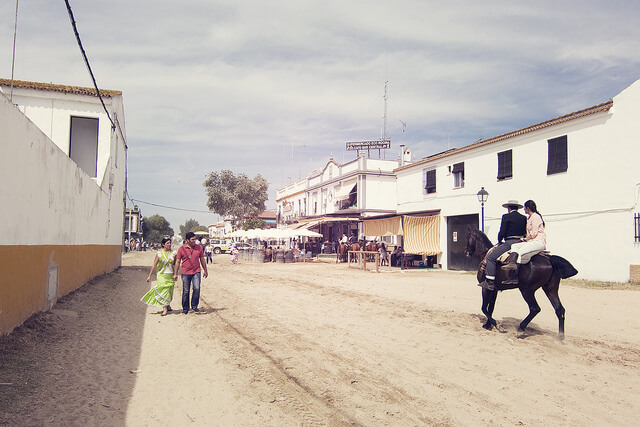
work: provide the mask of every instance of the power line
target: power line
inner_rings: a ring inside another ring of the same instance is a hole
[[[134,199],[129,197],[129,199],[133,202],[135,202],[149,205],[162,208],[175,210],[189,212],[202,213],[215,214],[215,212],[190,209],[181,208],[163,205],[144,201],[139,199]]]
[[[112,125],[112,129],[115,130],[116,126],[109,113],[104,102],[99,89],[95,78],[91,68],[85,51],[82,45],[73,14],[68,0],[65,0],[65,2],[69,16],[74,32],[75,36],[83,57],[88,70],[94,85],[98,97],[108,118]]]
[[[11,84],[10,96],[10,100],[12,101],[14,77],[15,57],[15,53],[17,33],[18,10],[19,0],[16,0],[16,8],[14,28],[13,48],[12,59]]]

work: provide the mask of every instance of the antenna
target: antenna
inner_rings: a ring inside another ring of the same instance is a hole
[[[401,158],[400,162],[400,166],[404,166],[404,145],[405,147],[404,140],[404,135],[406,128],[406,122],[403,121],[399,119],[403,127],[402,132],[402,136],[401,151],[400,158]]]

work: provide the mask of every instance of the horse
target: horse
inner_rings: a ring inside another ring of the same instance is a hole
[[[344,243],[340,243],[337,247],[336,253],[337,255],[336,262],[347,262],[347,259],[349,248],[348,244]]]
[[[367,251],[373,252],[377,252],[378,248],[378,245],[373,241],[369,241],[371,242],[367,243],[364,249]],[[371,254],[367,254],[367,262],[371,262],[375,260],[375,255]]]
[[[360,242],[352,243],[350,246],[349,251],[361,251],[363,247],[363,245],[362,241],[358,241]],[[357,254],[354,254],[354,255],[351,260],[353,262],[359,262],[359,259]]]
[[[535,291],[542,287],[553,307],[559,322],[559,331],[558,338],[562,341],[564,337],[565,310],[561,303],[558,294],[560,280],[577,274],[577,270],[565,259],[556,255],[547,255],[537,254],[530,259],[529,263],[520,265],[518,275],[518,284],[506,285],[501,282],[507,279],[509,273],[504,271],[498,266],[495,282],[496,290],[482,289],[482,311],[488,319],[482,327],[490,331],[494,325],[498,329],[496,321],[492,317],[498,290],[519,289],[529,308],[529,315],[519,324],[518,331],[522,333],[531,321],[541,310],[535,298]],[[485,280],[485,257],[489,249],[493,247],[492,243],[482,231],[469,227],[465,254],[469,257],[475,255],[481,262],[476,276],[479,283]]]

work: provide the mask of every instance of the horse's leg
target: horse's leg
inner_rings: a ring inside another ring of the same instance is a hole
[[[492,314],[494,309],[497,296],[497,291],[492,291],[482,288],[482,311],[487,318],[487,322],[482,327],[488,330],[491,330],[493,326],[497,326],[496,320],[492,318]]]
[[[560,276],[555,273],[551,278],[549,282],[542,287],[552,305],[558,318],[559,324],[559,333],[558,337],[560,341],[564,340],[564,332],[565,310],[559,298],[558,291],[559,290]]]
[[[535,290],[537,290],[537,287],[529,287],[525,289],[520,288],[521,293],[523,297],[527,303],[529,307],[529,314],[520,324],[518,330],[520,332],[524,332],[526,328],[531,321],[541,310],[535,298]]]

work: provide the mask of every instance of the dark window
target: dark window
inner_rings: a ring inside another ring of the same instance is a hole
[[[512,150],[508,150],[503,152],[498,153],[498,169],[497,180],[503,180],[512,177]]]
[[[426,171],[426,180],[425,189],[428,194],[437,192],[436,191],[436,170],[435,169]]]
[[[636,213],[637,214],[634,214],[635,237],[635,241],[636,243],[640,243],[640,214]]]
[[[78,164],[79,167],[91,177],[95,178],[97,175],[97,159],[98,137],[98,128],[99,120],[95,118],[71,117],[70,130],[70,142],[69,157]]]
[[[453,165],[452,172],[454,179],[454,186],[455,188],[464,187],[464,162],[462,162]]]
[[[548,140],[548,161],[547,174],[549,175],[564,172],[566,172],[568,168],[567,141],[567,135]]]

